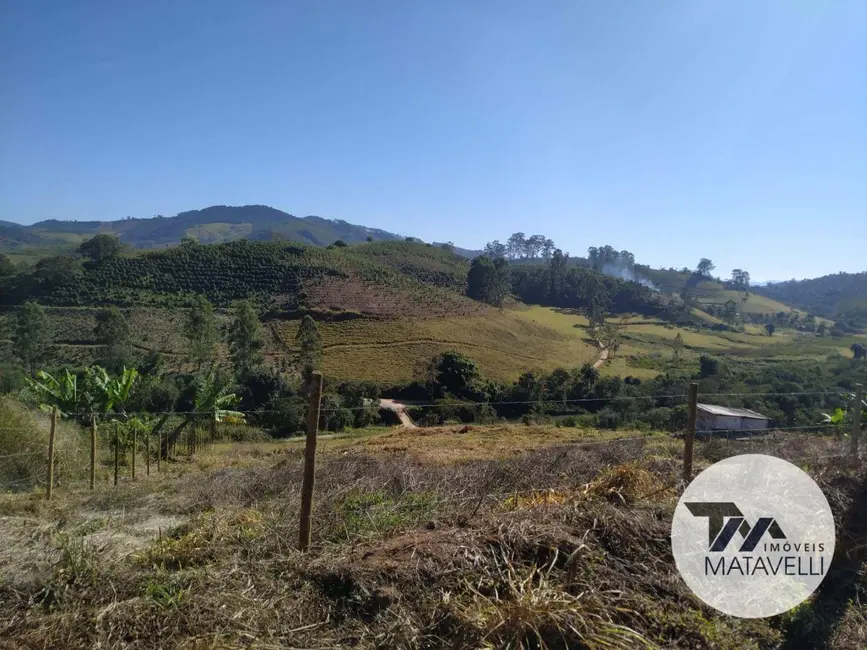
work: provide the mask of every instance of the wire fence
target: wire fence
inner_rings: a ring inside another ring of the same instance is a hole
[[[657,394],[659,395],[595,396],[557,399],[505,400],[480,402],[372,400],[362,406],[352,407],[322,408],[320,394],[318,403],[320,418],[341,411],[375,410],[392,412],[397,415],[435,410],[454,416],[459,409],[466,409],[475,414],[497,412],[509,407],[537,407],[544,418],[547,411],[560,418],[569,405],[650,402],[669,405],[686,403],[692,423],[666,436],[655,433],[608,437],[602,432],[599,439],[575,439],[571,441],[582,448],[616,445],[632,441],[685,439],[683,456],[687,474],[691,474],[693,439],[700,445],[712,443],[719,446],[721,440],[737,446],[717,453],[741,453],[745,450],[759,450],[791,460],[817,460],[858,455],[857,437],[860,429],[847,432],[838,424],[802,424],[753,429],[732,428],[704,430],[696,421],[696,403],[685,394]],[[276,408],[243,412],[207,413],[200,411],[153,411],[95,415],[91,412],[62,413],[64,418],[84,420],[91,431],[90,468],[90,485],[94,486],[97,468],[101,479],[108,480],[114,475],[114,485],[126,478],[134,479],[160,469],[161,463],[192,457],[199,451],[222,440],[216,426],[216,420],[224,420],[221,429],[228,425],[241,427],[263,415],[279,415],[285,412]],[[0,454],[0,490],[28,489],[51,480],[53,486],[59,477],[46,478],[57,463],[57,458],[50,459],[50,448],[43,451],[10,451]],[[780,397],[855,397],[847,391],[827,390],[761,393],[716,392],[702,394],[702,399]],[[813,433],[824,442],[797,455],[792,455],[792,447],[785,445],[786,434]],[[24,440],[31,431],[25,427],[0,426],[0,432],[15,432]],[[82,473],[67,472],[59,476],[65,483],[88,480]],[[446,428],[465,423],[441,419],[430,428]],[[130,429],[133,419],[145,420],[146,426]],[[504,420],[495,416],[487,422]],[[80,465],[83,459],[79,456],[75,461]],[[47,428],[47,421],[39,425]],[[467,424],[478,424],[471,419]]]
[[[601,394],[577,398],[556,398],[525,400],[457,401],[424,401],[397,399],[386,399],[378,401],[394,402],[406,408],[440,408],[464,405],[470,407],[523,406],[545,406],[552,407],[571,404],[586,404],[638,402],[653,401],[661,402],[672,401],[686,402],[687,394],[630,395],[613,395]],[[702,393],[702,397],[756,398],[775,397],[831,396],[845,398],[854,397],[850,391],[836,390],[781,392],[756,392],[752,393],[728,392]],[[131,411],[120,414],[111,414],[112,418],[168,416],[202,416],[208,414],[194,410],[172,410],[170,411]],[[390,407],[377,404],[377,400],[369,400],[368,404],[357,406],[345,406],[320,408],[321,413],[335,412],[345,410],[361,410],[373,408],[382,408],[388,411]],[[259,415],[284,413],[279,409],[257,409],[244,412],[237,411],[250,418]],[[92,418],[94,411],[76,411],[62,413],[65,418]],[[11,430],[0,426],[0,431]],[[102,418],[103,414],[97,413],[97,417]]]

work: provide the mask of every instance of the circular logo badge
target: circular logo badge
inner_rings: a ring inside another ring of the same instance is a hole
[[[679,501],[674,514],[671,537],[673,553],[679,573],[695,594],[707,604],[729,615],[747,618],[762,618],[786,612],[808,598],[818,587],[829,569],[835,547],[835,530],[832,512],[823,493],[809,475],[791,463],[772,456],[750,454],[732,457],[714,464],[699,474],[688,486]]]

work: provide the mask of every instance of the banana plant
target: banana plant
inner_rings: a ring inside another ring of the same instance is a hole
[[[123,419],[127,419],[125,407],[139,374],[135,368],[129,368],[124,367],[122,373],[118,377],[113,377],[103,368],[99,366],[93,366],[87,369],[88,377],[93,385],[97,388],[102,407],[106,413],[113,409],[117,410]]]
[[[57,378],[44,371],[38,371],[35,379],[26,378],[27,383],[36,396],[41,410],[50,410],[56,406],[63,417],[75,414],[81,417],[110,412],[116,407],[126,420],[124,408],[139,374],[135,369],[125,369],[119,377],[112,377],[103,367],[94,365],[86,368],[82,378],[66,369]]]
[[[846,420],[850,419],[849,414],[853,409],[858,407],[862,408],[861,415],[862,422],[867,422],[867,401],[863,400],[859,405],[853,405],[853,407],[847,410],[838,407],[832,414],[823,413],[823,423],[833,425],[842,425]],[[843,398],[848,400],[854,402],[856,398],[855,394],[847,393],[843,393]]]
[[[165,438],[163,452],[167,451],[168,445],[177,440],[185,428],[194,423],[209,423],[212,431],[215,424],[220,422],[245,423],[245,414],[230,408],[240,403],[240,398],[233,392],[230,383],[219,380],[215,368],[211,368],[208,372],[195,380],[196,392],[192,412],[187,414],[184,420]]]
[[[244,413],[230,409],[240,402],[240,398],[233,392],[229,384],[219,381],[213,368],[209,373],[201,377],[197,381],[196,394],[193,417],[198,420],[221,422],[228,420],[244,422]]]
[[[28,386],[36,396],[40,409],[47,411],[57,407],[61,416],[67,416],[71,414],[83,412],[90,401],[83,386],[79,387],[78,377],[67,369],[56,378],[43,370],[38,371],[35,378],[25,377]]]

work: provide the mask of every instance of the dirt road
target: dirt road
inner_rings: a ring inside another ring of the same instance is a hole
[[[417,426],[406,412],[406,404],[390,399],[379,399],[379,406],[381,408],[393,411],[397,416],[403,426],[407,428],[417,428]],[[601,341],[597,341],[601,351],[598,359],[594,362],[593,367],[597,369],[601,367],[608,359],[609,355],[609,350],[603,345]]]
[[[601,341],[597,341],[597,342],[601,349],[601,352],[599,358],[593,365],[594,369],[599,369],[608,359],[609,354],[609,350],[603,345]]]
[[[381,408],[393,411],[397,416],[403,426],[407,428],[418,428],[406,412],[404,404],[391,399],[380,399],[379,404]]]

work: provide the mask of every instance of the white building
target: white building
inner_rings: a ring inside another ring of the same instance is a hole
[[[733,408],[707,404],[697,404],[697,416],[696,431],[730,430],[737,431],[750,431],[767,429],[769,425],[769,418],[749,409]]]

